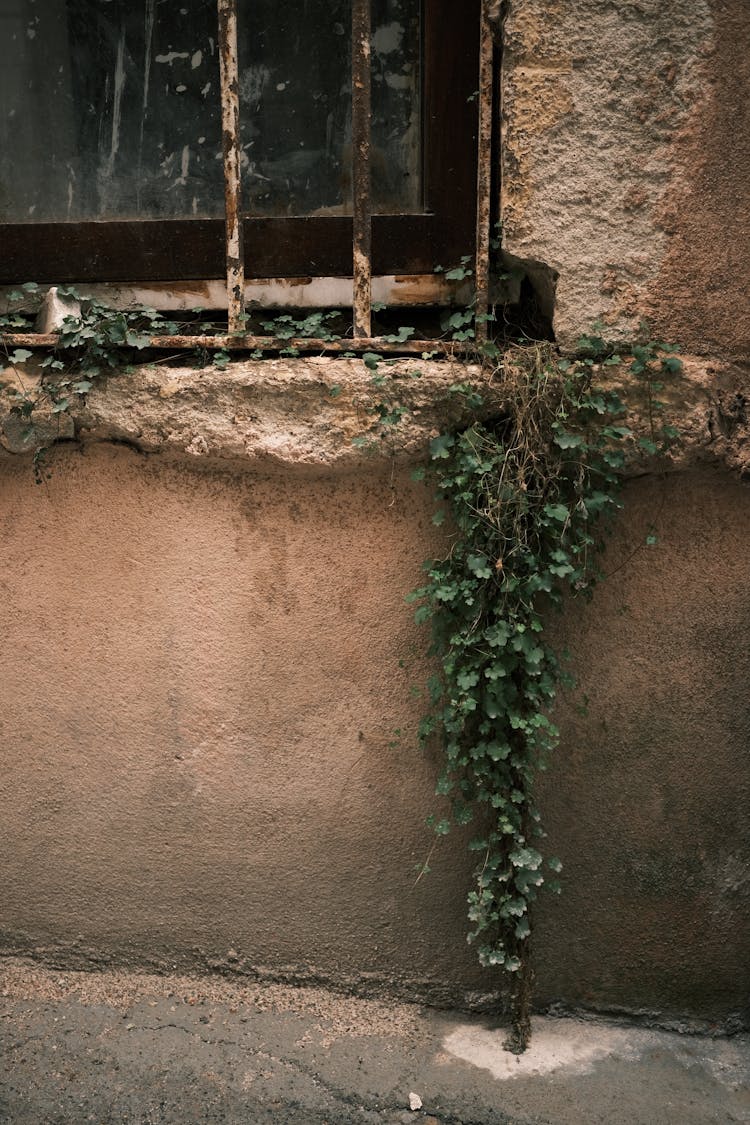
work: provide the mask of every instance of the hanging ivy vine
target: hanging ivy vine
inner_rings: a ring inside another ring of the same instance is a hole
[[[676,431],[660,423],[659,377],[678,371],[681,365],[670,346],[656,342],[632,348],[631,374],[645,380],[651,432],[637,441],[622,420],[624,408],[617,394],[596,389],[593,378],[600,366],[622,363],[598,336],[582,340],[579,359],[564,360],[546,343],[509,348],[493,377],[500,380],[505,402],[502,414],[432,440],[428,473],[435,479],[440,506],[434,521],[451,527],[448,553],[425,564],[426,582],[410,594],[418,622],[432,624],[431,652],[440,668],[428,683],[430,710],[421,720],[419,732],[422,742],[439,741],[444,758],[436,792],[450,800],[450,817],[430,819],[439,836],[473,820],[478,828],[470,846],[477,856],[474,885],[469,897],[470,941],[476,943],[481,964],[504,968],[512,977],[512,1028],[507,1047],[520,1053],[529,1043],[532,988],[532,907],[543,884],[557,892],[560,861],[542,854],[543,829],[535,800],[535,780],[559,738],[549,714],[565,670],[544,632],[550,608],[560,607],[566,594],[589,594],[601,576],[599,559],[612,519],[619,508],[625,444],[640,445],[645,454],[654,454],[674,441]],[[455,390],[482,404],[478,389],[460,385]]]

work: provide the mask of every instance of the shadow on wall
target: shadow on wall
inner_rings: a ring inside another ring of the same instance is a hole
[[[635,481],[625,488],[625,511],[603,567],[611,573],[588,606],[578,607],[567,617],[576,629],[567,634],[579,687],[559,710],[564,739],[542,789],[542,806],[550,837],[547,846],[564,860],[563,895],[542,905],[537,950],[540,1000],[724,1020],[735,1014],[750,1021],[750,959],[750,764],[747,753],[750,719],[747,688],[750,677],[750,490],[725,474],[706,470]],[[659,543],[631,553],[655,526]]]

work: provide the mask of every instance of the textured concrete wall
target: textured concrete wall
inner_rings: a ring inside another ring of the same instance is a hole
[[[650,521],[662,536],[657,551],[638,554],[607,584],[578,624],[573,644],[591,711],[585,720],[567,711],[563,753],[545,788],[552,835],[574,856],[577,872],[560,904],[546,909],[538,948],[541,991],[549,997],[576,992],[588,1003],[651,1007],[668,992],[682,1009],[748,1007],[750,938],[748,842],[746,543],[749,494],[729,477],[685,472],[664,483],[656,479],[629,486],[631,510],[613,554],[641,541]],[[745,427],[750,351],[750,118],[750,65],[747,51],[750,11],[745,0],[510,0],[504,28],[501,214],[505,252],[528,262],[532,278],[544,265],[557,276],[554,327],[559,345],[570,350],[597,320],[610,338],[633,339],[647,321],[646,335],[680,343],[708,412],[690,405],[686,386],[672,392],[676,423],[686,436],[687,460],[716,458],[747,476]],[[581,878],[584,856],[590,879]]]
[[[748,358],[750,354],[750,315],[745,297],[750,280],[747,246],[750,242],[750,126],[746,115],[750,90],[750,65],[746,48],[750,19],[746,0],[512,0],[506,25],[503,73],[503,159],[502,212],[505,248],[513,255],[548,265],[559,274],[554,327],[559,341],[569,347],[600,318],[611,332],[630,338],[644,316],[649,319],[657,336],[677,341],[689,352]]]
[[[750,489],[720,472],[707,470],[644,478],[626,486],[624,515],[603,565],[609,576],[589,605],[572,607],[560,630],[568,643],[579,688],[558,710],[564,738],[552,770],[544,779],[542,803],[553,850],[559,849],[565,866],[565,890],[559,899],[547,900],[541,913],[537,951],[540,998],[577,997],[583,1004],[713,1015],[735,1012],[750,1020],[750,706]],[[656,547],[643,545],[651,527],[659,533]]]

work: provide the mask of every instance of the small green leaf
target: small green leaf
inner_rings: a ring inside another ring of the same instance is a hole
[[[576,448],[582,445],[584,441],[582,436],[563,431],[557,434],[554,439],[555,443],[562,449],[569,449]]]
[[[519,940],[523,940],[530,935],[531,929],[528,918],[529,917],[523,916],[515,926],[515,935]]]
[[[432,459],[447,459],[455,444],[455,438],[449,434],[443,434],[433,439],[430,444],[430,452]]]
[[[492,575],[492,570],[488,565],[486,557],[479,555],[470,555],[467,559],[467,565],[470,571],[479,578],[484,579],[489,579]]]
[[[128,346],[142,349],[149,346],[150,342],[150,338],[148,335],[130,330],[127,330],[125,334],[125,342]]]

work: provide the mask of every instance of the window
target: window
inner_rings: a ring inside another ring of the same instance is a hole
[[[0,280],[141,282],[220,278],[226,272],[217,0],[3,0],[0,19]],[[352,275],[352,144],[351,49],[352,0],[238,0],[238,53],[241,130],[242,213],[246,276],[258,278]],[[477,103],[480,0],[371,0],[372,90],[370,178],[372,193],[372,270],[381,274],[430,273],[438,263],[455,263],[474,246],[477,185]]]

